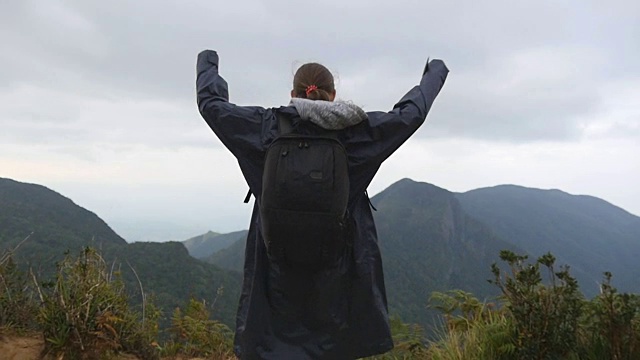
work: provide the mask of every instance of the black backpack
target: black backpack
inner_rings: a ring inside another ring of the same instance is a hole
[[[262,195],[260,201],[261,229],[270,260],[293,267],[317,270],[331,266],[342,254],[349,240],[351,221],[347,208],[349,193],[349,180],[347,155],[343,146],[338,140],[335,131],[325,131],[317,135],[300,135],[292,132],[290,120],[278,115],[280,133],[267,150],[262,181]]]

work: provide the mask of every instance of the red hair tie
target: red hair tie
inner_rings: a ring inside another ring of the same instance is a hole
[[[309,96],[311,92],[318,89],[316,85],[309,85],[306,89],[306,95]]]

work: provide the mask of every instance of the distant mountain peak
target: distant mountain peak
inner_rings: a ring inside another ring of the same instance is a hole
[[[88,246],[104,251],[127,247],[127,242],[117,234],[101,219],[94,213],[76,204],[70,199],[41,185],[23,183],[8,179],[0,179],[0,252],[16,249],[14,255],[17,263],[34,265],[39,273],[54,271],[56,262],[62,259],[66,251],[74,253]],[[27,236],[27,240],[21,243]]]
[[[433,188],[448,192],[449,191],[445,189],[432,184],[427,182],[419,181],[414,180],[410,178],[401,178],[403,179],[397,181],[389,186],[388,189],[396,187],[412,187],[414,186],[426,188]]]
[[[427,202],[439,202],[444,203],[454,199],[453,193],[447,190],[426,182],[419,182],[408,178],[404,178],[394,183],[381,192],[376,195],[372,198],[372,203],[376,206],[387,198],[392,199],[393,202],[403,202],[407,204],[421,204]]]
[[[191,255],[197,258],[204,259],[221,250],[226,248],[232,244],[238,239],[246,236],[246,231],[242,230],[229,233],[222,234],[211,231],[183,241],[182,242]]]
[[[491,227],[502,238],[522,248],[533,256],[539,256],[547,252],[552,252],[561,264],[570,264],[574,274],[582,284],[581,288],[587,295],[592,295],[600,291],[594,284],[601,280],[602,271],[610,271],[617,275],[617,286],[624,291],[637,291],[637,259],[640,254],[640,219],[624,210],[596,197],[583,195],[575,195],[556,189],[545,190],[512,185],[502,185],[455,194],[465,211],[475,218]]]
[[[28,248],[37,244],[59,244],[71,248],[77,247],[88,243],[120,246],[127,244],[125,240],[117,234],[101,219],[94,213],[76,204],[70,199],[42,185],[26,183],[0,177],[0,239],[3,239],[2,247],[10,247],[24,238],[26,234],[33,233],[28,244],[24,245],[24,253],[29,254]]]
[[[551,188],[553,189],[544,189],[524,186],[520,185],[512,184],[500,184],[498,185],[485,187],[474,189],[467,192],[482,191],[516,191],[521,192],[523,191],[538,192],[557,193],[571,195],[566,192],[559,189]]]

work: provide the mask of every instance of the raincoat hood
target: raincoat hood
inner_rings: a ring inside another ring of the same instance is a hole
[[[290,104],[295,107],[300,117],[304,120],[308,120],[321,127],[328,130],[340,130],[357,124],[367,119],[367,115],[363,109],[353,103],[339,100],[335,101],[312,100],[301,98],[292,98]]]

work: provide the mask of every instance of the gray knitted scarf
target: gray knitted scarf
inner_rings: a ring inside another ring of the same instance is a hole
[[[292,98],[290,104],[294,106],[302,119],[310,121],[319,126],[325,129],[332,130],[338,130],[358,124],[368,118],[363,109],[353,103],[345,101],[332,101],[312,100],[301,98]]]

